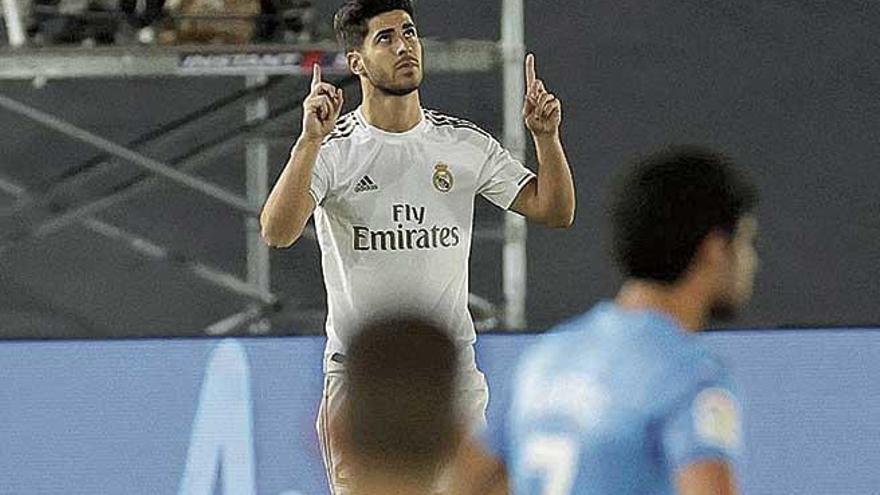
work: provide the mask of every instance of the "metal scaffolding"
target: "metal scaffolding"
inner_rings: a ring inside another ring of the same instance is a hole
[[[24,45],[26,41],[25,30],[23,24],[22,17],[17,0],[2,0],[3,6],[3,13],[6,24],[6,30],[8,34],[9,42],[10,46],[15,47],[19,47]]]
[[[344,76],[349,75],[344,55],[334,43],[316,43],[307,45],[238,45],[218,46],[214,45],[119,47],[95,47],[91,48],[69,47],[34,48],[24,47],[0,51],[0,80],[32,80],[90,78],[106,78],[222,76],[310,76],[310,66],[319,61],[326,76]],[[426,53],[425,68],[427,72],[448,73],[486,72],[495,69],[499,64],[498,47],[496,42],[467,40],[444,42],[426,39],[424,45]]]
[[[246,80],[247,92],[231,98],[248,97],[243,126],[230,134],[167,163],[146,156],[137,149],[156,135],[122,146],[52,115],[0,94],[1,107],[145,170],[148,174],[112,194],[49,218],[23,237],[40,238],[76,221],[93,233],[124,242],[130,248],[155,260],[179,263],[197,277],[253,301],[248,308],[210,325],[204,332],[217,336],[248,328],[251,334],[265,333],[268,329],[267,317],[280,300],[271,290],[269,251],[260,238],[258,215],[269,189],[268,139],[255,133],[273,120],[298,110],[299,104],[270,111],[265,92],[272,76],[310,76],[312,63],[320,63],[326,76],[350,77],[344,55],[332,44],[216,46],[76,48],[27,48],[14,0],[2,0],[11,49],[0,50],[0,80],[33,80],[38,88],[49,79],[95,78],[188,77],[242,76]],[[92,217],[97,213],[156,186],[158,178],[171,181],[217,200],[245,216],[247,271],[245,280]],[[516,158],[525,161],[525,134],[521,117],[524,47],[523,0],[503,0],[502,41],[446,41],[424,40],[426,73],[490,72],[503,67],[504,143]],[[503,237],[503,327],[513,330],[526,327],[526,221],[519,215],[506,212]],[[245,135],[247,192],[244,198],[190,173],[203,163],[207,155],[226,150],[233,139]],[[0,178],[0,190],[23,201],[41,200],[7,178]],[[21,239],[14,236],[0,237],[0,254]],[[495,237],[490,231],[476,237]],[[485,308],[489,303],[473,295]],[[100,164],[100,160],[83,166],[87,168]],[[171,123],[166,130],[173,130],[178,123]]]
[[[526,135],[521,115],[522,109],[522,99],[525,92],[524,72],[525,44],[524,13],[523,0],[503,0],[502,15],[502,37],[500,46],[503,63],[504,78],[504,117],[504,144],[514,157],[525,163]],[[508,329],[517,330],[526,328],[527,260],[527,229],[525,217],[508,211],[505,215],[505,231],[503,253],[503,287],[505,299],[504,316],[504,324]]]

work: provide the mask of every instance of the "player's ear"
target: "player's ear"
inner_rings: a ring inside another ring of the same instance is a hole
[[[348,65],[351,72],[355,75],[360,76],[363,70],[363,61],[362,57],[360,53],[356,51],[349,51],[346,56]]]
[[[727,267],[734,261],[731,258],[733,253],[732,244],[732,237],[728,234],[719,229],[714,229],[707,234],[699,245],[694,257],[694,261],[695,267],[706,267],[714,270]]]

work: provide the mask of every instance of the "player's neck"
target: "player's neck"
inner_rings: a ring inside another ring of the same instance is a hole
[[[618,294],[615,302],[622,308],[633,311],[650,310],[661,312],[671,317],[684,329],[691,332],[698,332],[705,327],[708,317],[708,311],[704,302],[686,286],[674,285],[670,286],[653,282],[641,280],[628,280]]]
[[[387,132],[398,133],[409,131],[418,125],[422,118],[419,91],[417,90],[403,96],[389,95],[366,84],[363,88],[362,112],[365,118],[370,125]]]

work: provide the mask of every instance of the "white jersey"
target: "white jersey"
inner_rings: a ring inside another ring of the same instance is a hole
[[[468,265],[472,234],[474,199],[478,193],[501,208],[508,209],[522,188],[536,175],[509,154],[493,137],[470,122],[423,109],[421,123],[405,133],[388,133],[368,124],[360,108],[340,118],[334,131],[324,141],[314,167],[310,191],[317,206],[314,214],[328,303],[326,363],[336,352],[344,355],[353,333],[364,321],[399,312],[431,319],[448,327],[462,351],[463,366],[473,367],[474,326],[468,310]]]

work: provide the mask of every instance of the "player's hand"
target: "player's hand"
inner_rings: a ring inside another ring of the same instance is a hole
[[[562,114],[561,102],[551,93],[547,91],[542,80],[536,77],[534,54],[527,54],[525,61],[526,92],[523,113],[525,124],[535,137],[557,134],[561,122]]]
[[[303,122],[302,133],[305,138],[322,141],[334,128],[344,103],[343,91],[328,83],[322,81],[320,64],[313,64],[313,70],[310,93],[303,102]]]

